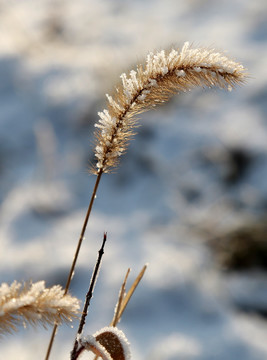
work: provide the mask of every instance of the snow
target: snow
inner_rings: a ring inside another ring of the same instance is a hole
[[[101,269],[87,319],[85,335],[93,333],[110,323],[120,287],[127,268],[132,267],[129,285],[145,263],[149,263],[146,273],[130,302],[119,325],[131,343],[132,358],[136,360],[175,360],[179,359],[210,360],[261,360],[267,357],[266,335],[267,331],[266,319],[258,313],[239,311],[244,307],[266,311],[266,272],[227,274],[220,270],[206,245],[209,236],[204,229],[212,229],[215,233],[240,223],[266,215],[267,141],[266,114],[267,2],[263,1],[238,0],[234,2],[210,1],[107,1],[65,0],[53,2],[46,0],[22,0],[18,2],[1,2],[0,25],[0,176],[0,282],[45,280],[47,286],[65,283],[95,180],[94,176],[87,173],[88,164],[93,161],[93,133],[98,111],[105,107],[105,94],[114,88],[121,74],[141,63],[149,51],[153,51],[147,58],[149,67],[156,49],[181,47],[186,40],[195,47],[212,47],[243,64],[251,75],[246,84],[229,93],[222,90],[200,89],[175,97],[169,104],[140,116],[138,132],[115,173],[103,175],[71,287],[71,293],[83,301],[104,231],[109,233]],[[1,339],[1,359],[29,360],[44,357],[51,330],[21,328],[17,334]],[[242,148],[255,159],[242,179],[233,186],[226,186],[220,174],[228,169],[229,164],[207,165],[203,160],[208,153],[223,153],[234,148]],[[70,326],[64,326],[59,329],[50,360],[68,358],[77,331],[77,321]],[[39,151],[45,143],[50,151]],[[133,72],[130,79],[136,86]],[[149,85],[157,86],[152,78]],[[46,129],[54,135],[48,137]]]
[[[88,351],[90,351],[94,352],[96,356],[101,356],[103,360],[112,360],[112,358],[109,354],[105,347],[100,344],[95,338],[94,336],[90,335],[89,335],[84,338],[80,338],[80,342],[83,347]]]

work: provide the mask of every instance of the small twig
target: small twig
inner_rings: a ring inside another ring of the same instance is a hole
[[[90,283],[90,284],[86,297],[82,314],[79,325],[75,341],[73,349],[71,353],[71,360],[76,360],[79,354],[78,349],[79,344],[78,341],[79,335],[81,335],[85,324],[86,317],[88,313],[88,310],[93,293],[96,282],[100,267],[103,254],[104,254],[104,248],[107,237],[107,233],[104,233],[103,241],[102,244],[101,248],[98,253],[98,257],[96,263]]]

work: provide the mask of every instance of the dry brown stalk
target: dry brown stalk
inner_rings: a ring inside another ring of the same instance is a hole
[[[82,243],[84,239],[84,237],[88,222],[94,202],[102,174],[102,171],[100,171],[97,176],[93,191],[90,200],[86,215],[83,224],[81,231],[76,248],[72,263],[69,272],[67,282],[66,282],[64,294],[66,295],[68,292],[70,285],[72,279],[74,275],[74,272],[78,257]],[[45,357],[45,360],[49,359],[53,344],[56,334],[58,326],[58,322],[55,322],[52,333],[50,338]]]
[[[12,332],[17,330],[17,326],[22,324],[24,325],[28,324],[33,325],[41,324],[44,326],[49,325],[53,325],[55,321],[59,322],[68,321],[72,321],[72,318],[77,317],[79,307],[79,303],[78,299],[69,295],[64,295],[64,291],[61,287],[57,285],[50,288],[45,288],[45,284],[43,280],[36,283],[21,284],[15,281],[10,285],[3,283],[0,287],[0,333]]]
[[[167,101],[173,93],[184,92],[196,86],[216,86],[230,90],[234,85],[243,83],[247,76],[246,71],[242,65],[213,50],[204,48],[192,49],[187,41],[180,51],[173,49],[169,51],[162,51],[155,53],[149,53],[145,65],[139,65],[136,70],[130,71],[128,77],[124,72],[121,76],[121,83],[113,96],[107,95],[108,103],[108,108],[99,113],[100,120],[95,125],[97,129],[95,134],[96,140],[95,155],[97,159],[96,165],[90,170],[97,175],[95,184],[76,249],[65,288],[65,294],[68,292],[88,222],[102,175],[109,172],[117,166],[121,155],[125,153],[130,139],[134,134],[134,129],[137,125],[136,116],[137,115]],[[50,354],[57,328],[57,324],[55,324],[50,340],[45,359],[49,359]]]

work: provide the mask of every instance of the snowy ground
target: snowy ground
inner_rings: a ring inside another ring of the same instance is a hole
[[[104,231],[108,231],[108,241],[100,275],[86,324],[86,332],[93,333],[110,322],[120,285],[128,267],[132,267],[131,282],[145,263],[150,263],[147,272],[124,315],[120,325],[131,343],[134,360],[261,360],[267,358],[267,322],[257,314],[237,311],[237,304],[253,304],[267,310],[267,274],[259,271],[227,275],[220,270],[206,245],[209,236],[213,236],[238,224],[259,219],[267,214],[267,130],[266,117],[267,3],[263,0],[252,1],[246,0],[229,1],[207,0],[177,1],[173,0],[123,1],[72,0],[57,1],[33,0],[1,1],[0,5],[0,264],[1,282],[44,279],[48,285],[65,282],[95,177],[87,174],[88,163],[92,158],[93,123],[97,121],[97,112],[105,107],[105,93],[110,91],[121,73],[143,59],[148,51],[182,44],[187,40],[196,45],[211,46],[226,52],[248,68],[251,76],[246,85],[228,93],[221,90],[200,89],[175,97],[166,106],[143,115],[138,133],[116,173],[103,177],[71,289],[73,294],[83,299]],[[51,331],[22,329],[17,334],[1,339],[0,359],[40,359],[44,357]],[[67,359],[74,339],[77,325],[61,327],[50,359]],[[241,176],[234,177],[229,155],[234,148],[250,156],[250,163]]]

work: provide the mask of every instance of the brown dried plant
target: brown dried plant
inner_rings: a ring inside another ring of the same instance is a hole
[[[18,325],[24,325],[28,324],[33,325],[41,324],[45,327],[48,325],[53,325],[56,320],[58,323],[70,321],[77,316],[79,309],[79,303],[78,299],[68,294],[64,296],[64,291],[61,287],[57,285],[50,288],[45,288],[45,284],[43,280],[36,283],[32,283],[22,284],[15,281],[10,285],[3,283],[0,287],[0,334],[16,331]]]
[[[107,95],[108,103],[107,109],[100,112],[95,134],[96,142],[95,147],[96,165],[91,168],[92,172],[97,175],[96,180],[71,266],[65,288],[65,294],[67,294],[74,271],[83,239],[101,178],[104,173],[108,173],[118,165],[120,156],[126,152],[129,141],[133,136],[137,123],[136,116],[141,113],[167,101],[173,93],[185,92],[196,86],[209,87],[215,86],[230,90],[237,84],[241,84],[245,81],[247,76],[246,71],[242,65],[211,49],[201,48],[193,49],[187,41],[180,51],[175,49],[148,54],[145,65],[140,65],[134,70],[130,71],[128,77],[124,72],[121,76],[121,84],[117,87],[113,96]],[[55,324],[45,359],[48,360],[56,332],[57,324]]]

